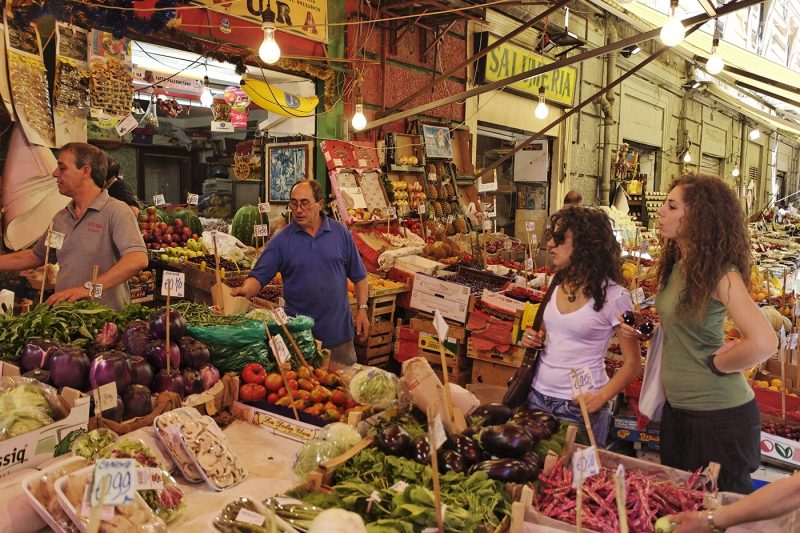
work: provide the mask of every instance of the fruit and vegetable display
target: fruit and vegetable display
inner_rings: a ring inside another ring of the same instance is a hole
[[[796,441],[800,441],[800,425],[792,423],[776,422],[770,422],[762,421],[761,426],[761,430],[770,434]]]
[[[190,239],[196,242],[202,233],[202,226],[196,215],[187,211],[179,212],[172,219],[166,214],[159,214],[155,207],[150,206],[139,215],[139,228],[146,245],[149,249],[156,250],[185,247]],[[196,231],[199,227],[200,231]]]

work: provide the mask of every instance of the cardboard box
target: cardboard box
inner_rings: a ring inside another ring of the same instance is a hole
[[[468,311],[474,301],[469,287],[417,273],[415,278],[411,296],[411,306],[418,310],[433,314],[438,309],[444,318],[452,319],[462,324],[466,322]]]
[[[616,439],[642,443],[653,449],[658,449],[660,441],[660,429],[658,425],[651,424],[642,430],[637,430],[637,420],[635,415],[620,414],[614,417],[614,424],[610,436]]]
[[[70,444],[78,437],[86,432],[88,424],[90,398],[79,391],[65,387],[59,397],[62,405],[68,412],[66,417],[53,423],[34,430],[0,442],[0,477],[4,477],[10,473],[25,468],[32,468],[54,457],[68,453]],[[0,376],[11,376],[20,375],[17,367],[8,363],[0,363]]]
[[[517,369],[513,367],[501,364],[480,360],[474,360],[472,370],[472,384],[501,386],[500,387],[506,388],[509,380],[514,374]]]

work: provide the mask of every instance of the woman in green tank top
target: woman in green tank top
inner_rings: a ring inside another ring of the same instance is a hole
[[[759,465],[760,417],[753,393],[742,372],[768,358],[776,349],[777,338],[773,329],[750,297],[749,290],[751,268],[750,243],[743,211],[734,191],[717,176],[689,175],[675,181],[664,204],[658,211],[658,226],[664,243],[657,270],[661,288],[656,301],[663,334],[662,377],[667,402],[662,413],[660,449],[662,464],[692,471],[713,461],[720,463],[719,489],[749,494],[753,490],[750,475]],[[741,340],[724,343],[723,322],[727,312],[742,334]]]

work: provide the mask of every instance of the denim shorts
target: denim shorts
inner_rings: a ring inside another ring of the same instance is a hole
[[[548,396],[540,393],[532,388],[527,399],[529,408],[539,408],[552,412],[557,419],[577,426],[578,430],[577,442],[589,445],[588,433],[587,435],[580,406],[569,400]],[[598,448],[605,448],[608,436],[611,418],[611,408],[607,404],[605,407],[589,415],[591,425]]]

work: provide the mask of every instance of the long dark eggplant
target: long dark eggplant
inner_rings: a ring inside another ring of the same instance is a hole
[[[379,449],[385,453],[398,456],[407,456],[411,442],[411,438],[405,429],[396,424],[390,424],[381,430],[376,437],[376,444]]]
[[[485,459],[485,457],[478,443],[471,438],[461,434],[453,437],[448,443],[451,448],[462,456],[465,464],[470,466]]]
[[[452,450],[441,450],[439,453],[439,471],[443,474],[449,471],[460,473],[462,473],[466,470],[466,466],[463,457],[458,453]]]
[[[475,465],[470,469],[470,473],[477,471],[485,471],[489,478],[505,482],[522,483],[534,480],[538,476],[538,472],[534,473],[526,463],[518,459],[496,459],[494,460],[484,461]]]
[[[426,436],[424,435],[420,435],[412,440],[409,449],[409,455],[411,459],[418,463],[427,465],[430,464],[430,445]]]
[[[520,426],[529,431],[535,443],[536,442],[550,438],[551,434],[546,424],[537,418],[523,416],[510,419],[510,423]]]
[[[535,408],[533,409],[521,409],[514,414],[511,420],[513,421],[522,417],[535,419],[545,424],[551,434],[555,432],[558,426],[558,422],[554,415],[551,413],[542,409]]]
[[[503,457],[516,458],[521,456],[532,448],[534,441],[532,437],[528,431],[522,427],[511,423],[494,426],[485,429],[480,436],[480,441],[482,448],[492,455],[499,457]]]
[[[488,426],[502,424],[506,423],[511,418],[513,411],[507,406],[501,403],[487,403],[479,406],[469,414],[475,419],[480,419],[482,425]]]
[[[524,454],[520,459],[526,464],[537,477],[540,470],[543,467],[544,461],[537,453],[533,451],[529,451]]]

